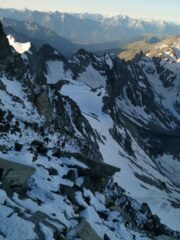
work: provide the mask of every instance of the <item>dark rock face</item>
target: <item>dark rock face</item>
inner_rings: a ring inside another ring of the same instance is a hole
[[[47,44],[44,44],[39,50],[38,52],[40,56],[44,61],[51,60],[56,60],[63,61],[67,63],[67,61],[65,57],[59,52],[56,50],[57,53],[55,53],[55,49],[51,46]]]
[[[171,87],[173,82],[175,81],[176,77],[176,76],[173,72],[168,69],[166,69],[163,65],[162,67],[161,60],[163,59],[156,57],[155,58],[154,56],[153,61],[156,67],[157,72],[160,76],[160,78],[164,86],[164,87],[168,88],[166,87]]]
[[[106,112],[106,108],[112,109],[111,108],[116,105],[115,102],[118,97],[121,100],[127,100],[135,107],[143,107],[147,114],[153,112],[157,118],[163,120],[161,115],[162,110],[158,109],[161,107],[155,102],[155,97],[147,78],[143,72],[141,66],[139,66],[139,62],[144,55],[139,53],[132,61],[125,62],[125,60],[121,61],[119,59],[115,59],[113,69],[107,72],[107,88],[108,96],[104,100],[104,109]],[[144,87],[141,87],[138,83],[141,79]]]
[[[12,55],[12,51],[8,41],[8,39],[7,39],[2,26],[1,21],[0,23],[0,64],[2,64],[7,63],[10,59]]]
[[[15,52],[14,52],[9,44],[8,40],[5,34],[1,22],[0,24],[0,69],[6,70],[5,71],[7,76],[11,77],[9,78],[16,77],[20,80],[24,77],[26,72],[26,68],[24,63],[21,57]]]
[[[102,192],[107,183],[107,181],[108,179],[101,175],[98,171],[91,169],[80,169],[78,172],[79,176],[83,177],[84,179],[84,181],[82,187],[84,187],[91,190],[91,191],[95,193],[97,191]]]

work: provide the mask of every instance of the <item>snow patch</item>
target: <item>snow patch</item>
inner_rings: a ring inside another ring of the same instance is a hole
[[[31,49],[31,44],[30,42],[24,43],[17,42],[13,36],[12,35],[8,35],[7,37],[10,45],[16,50],[16,52],[20,53],[21,54],[25,53],[25,52],[29,51],[30,47]]]
[[[102,76],[98,71],[94,69],[92,65],[90,64],[86,69],[86,71],[81,74],[78,78],[77,80],[84,83],[85,84],[91,87],[92,88],[98,88],[104,86],[106,82],[105,77]]]
[[[63,62],[59,61],[47,61],[48,74],[46,75],[47,79],[47,83],[52,84],[54,84],[61,80],[67,80],[72,78],[71,73],[69,71],[65,72],[64,67],[64,66]]]

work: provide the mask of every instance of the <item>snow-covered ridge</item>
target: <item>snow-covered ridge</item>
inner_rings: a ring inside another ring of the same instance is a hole
[[[25,52],[29,51],[29,50],[31,47],[31,43],[29,42],[23,43],[19,42],[18,43],[12,35],[8,35],[7,37],[10,45],[16,50],[16,52],[20,53],[21,54],[25,53]]]

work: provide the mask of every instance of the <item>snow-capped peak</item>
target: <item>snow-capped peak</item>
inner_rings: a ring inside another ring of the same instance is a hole
[[[12,35],[8,35],[7,37],[10,45],[17,51],[15,52],[21,53],[19,54],[23,54],[25,52],[29,51],[30,47],[31,47],[31,43],[29,42],[23,43],[17,42],[13,36]]]

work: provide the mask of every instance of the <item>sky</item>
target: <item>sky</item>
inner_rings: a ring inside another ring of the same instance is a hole
[[[180,22],[180,0],[0,0],[0,7],[5,8],[11,8],[22,9],[26,8],[34,10],[47,11],[73,12],[77,12],[82,13],[82,12],[97,13],[101,13],[107,15],[113,15],[120,14],[127,15],[131,17],[139,18],[162,19],[164,20]]]

